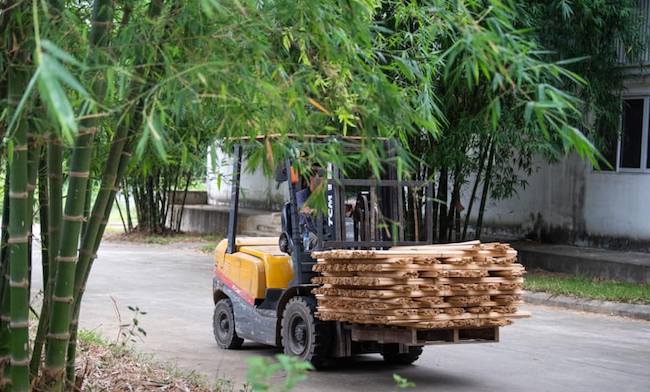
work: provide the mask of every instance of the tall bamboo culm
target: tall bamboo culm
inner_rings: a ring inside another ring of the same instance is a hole
[[[52,308],[46,351],[44,374],[46,388],[51,391],[61,391],[64,387],[67,348],[70,337],[70,323],[74,298],[74,285],[76,265],[78,258],[77,249],[83,216],[92,150],[95,133],[100,122],[97,117],[83,119],[79,127],[79,133],[75,138],[69,173],[68,191],[63,218],[62,233],[56,269],[56,275],[52,298]],[[107,46],[112,25],[115,2],[108,0],[96,0],[93,5],[93,14],[91,23],[90,40],[92,51],[88,62],[92,65],[100,65],[102,56],[97,48],[103,48]],[[95,97],[103,97],[105,90],[103,78],[96,76],[92,84],[92,92]]]
[[[0,367],[0,390],[6,391],[11,384],[11,372],[10,363],[11,357],[10,340],[11,336],[9,327],[10,319],[9,288],[9,276],[8,278],[9,266],[8,249],[10,205],[9,192],[5,192],[3,200],[2,232],[0,258],[1,263],[0,274]],[[5,175],[4,190],[9,189],[9,175]],[[5,173],[9,173],[9,167],[7,162]]]
[[[12,156],[9,170],[10,182],[9,198],[10,202],[9,233],[9,291],[11,342],[11,390],[15,392],[26,392],[30,390],[29,364],[29,338],[28,334],[29,318],[28,247],[31,216],[28,201],[28,146],[27,142],[29,129],[27,120],[21,119],[10,137],[13,147],[8,153]],[[8,100],[10,107],[16,108],[26,88],[30,77],[28,67],[29,50],[26,44],[30,27],[16,23],[11,23],[11,49],[14,55],[9,66],[9,77]],[[12,19],[26,16],[27,3],[19,6],[12,14]]]
[[[66,373],[68,381],[75,381],[76,337],[82,297],[92,264],[96,257],[96,253],[101,241],[115,198],[118,189],[117,184],[121,183],[129,163],[135,144],[126,142],[135,136],[136,131],[140,129],[142,117],[140,113],[143,103],[138,102],[136,110],[132,112],[133,124],[120,126],[114,134],[105,170],[102,176],[101,188],[97,196],[83,237],[75,275],[74,294],[75,299],[70,327],[71,335],[68,348]],[[161,14],[163,7],[163,0],[152,0],[149,9],[149,17],[156,18]],[[132,83],[130,90],[134,94],[139,91],[136,83]],[[137,73],[141,76],[143,69],[139,67]],[[138,65],[141,59],[135,61]]]
[[[39,212],[41,227],[42,265],[42,270],[44,289],[43,302],[33,349],[30,365],[30,373],[34,378],[38,375],[42,358],[42,350],[44,345],[46,329],[49,323],[50,301],[53,278],[51,274],[51,238],[52,229],[50,225],[49,180],[48,166],[49,144],[48,148],[42,152],[39,165],[39,177],[38,181],[39,199]],[[59,232],[60,230],[60,220],[61,210],[59,210]]]

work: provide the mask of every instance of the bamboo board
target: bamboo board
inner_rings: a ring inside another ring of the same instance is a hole
[[[406,326],[410,328],[425,329],[492,326],[504,326],[512,323],[511,319],[530,317],[529,313],[518,311],[517,306],[522,305],[521,296],[525,268],[517,262],[517,252],[506,244],[483,244],[473,241],[468,243],[395,248],[385,251],[359,250],[337,250],[325,252],[313,252],[311,256],[318,259],[312,270],[321,274],[311,282],[322,285],[311,292],[317,296],[318,309],[316,316],[321,319],[366,324]]]

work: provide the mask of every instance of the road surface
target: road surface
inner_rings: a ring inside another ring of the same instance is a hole
[[[298,391],[394,391],[392,375],[396,373],[417,384],[411,391],[496,391],[503,392],[542,391],[650,391],[650,323],[598,315],[571,312],[542,307],[525,307],[534,313],[532,318],[516,321],[514,325],[501,329],[501,343],[426,347],[422,357],[412,366],[390,366],[383,363],[379,355],[369,355],[339,362],[334,368],[311,373],[308,379],[300,384]],[[114,302],[120,310],[122,323],[129,323],[131,316],[127,306],[137,306],[148,313],[138,318],[148,337],[136,344],[142,351],[155,354],[156,359],[173,362],[186,371],[194,370],[213,381],[224,378],[243,383],[247,369],[245,359],[251,356],[273,356],[282,350],[246,341],[240,351],[219,350],[212,336],[212,257],[190,249],[166,246],[104,243],[99,252],[84,299],[81,318],[81,328],[98,331],[111,340],[118,338],[120,322],[116,314]]]

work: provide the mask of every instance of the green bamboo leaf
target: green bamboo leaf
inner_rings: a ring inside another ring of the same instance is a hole
[[[136,155],[138,158],[142,157],[146,148],[151,132],[149,127],[145,126],[139,141],[138,142],[136,149]]]
[[[64,83],[78,92],[84,97],[88,98],[90,95],[86,89],[78,82],[78,80],[71,75],[66,68],[53,57],[47,54],[43,54],[42,59],[42,66],[46,68],[50,74],[54,75],[58,80]]]
[[[69,132],[78,133],[77,124],[72,107],[68,98],[55,75],[51,74],[47,67],[39,67],[41,71],[38,78],[38,82],[39,92],[41,96],[45,101],[50,111],[58,121],[61,126],[64,136],[70,137]]]
[[[41,40],[41,47],[51,54],[53,56],[64,62],[74,65],[84,70],[87,67],[82,63],[80,62],[72,56],[67,53],[48,40]]]
[[[150,133],[153,137],[150,138],[153,144],[155,149],[159,156],[163,161],[167,161],[163,137],[163,127],[160,121],[160,118],[158,114],[154,115],[148,116],[146,126],[150,131]]]

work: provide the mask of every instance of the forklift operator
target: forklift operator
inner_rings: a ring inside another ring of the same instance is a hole
[[[320,167],[314,167],[314,173],[309,180],[309,186],[297,192],[296,197],[300,220],[301,236],[304,236],[306,231],[309,238],[309,249],[315,249],[318,242],[317,231],[317,226],[312,216],[315,210],[307,205],[305,205],[308,199],[317,188],[319,185],[321,177],[319,174]]]

